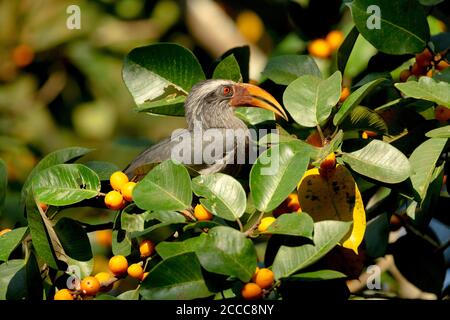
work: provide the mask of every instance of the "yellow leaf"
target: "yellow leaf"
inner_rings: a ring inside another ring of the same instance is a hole
[[[342,243],[343,247],[351,249],[358,254],[358,247],[362,241],[364,236],[366,225],[366,217],[361,195],[355,182],[350,172],[343,166],[337,165],[335,172],[326,178],[320,176],[318,167],[307,171],[297,186],[299,198],[299,202],[302,210],[310,214],[315,222],[326,220],[353,221],[353,227],[349,234],[345,236]]]

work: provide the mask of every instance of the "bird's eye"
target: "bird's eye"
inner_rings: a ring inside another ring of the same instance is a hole
[[[227,86],[224,86],[223,89],[223,93],[225,96],[229,96],[232,92],[232,91],[231,87]]]

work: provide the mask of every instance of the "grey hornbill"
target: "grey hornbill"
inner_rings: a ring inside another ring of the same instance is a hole
[[[196,145],[195,139],[203,139],[200,143],[204,145],[211,142],[208,138],[200,137],[193,134],[196,130],[204,131],[208,129],[221,130],[234,130],[244,132],[244,137],[238,135],[232,141],[213,141],[223,145],[217,150],[222,150],[221,155],[215,155],[215,162],[193,164],[194,153],[188,157],[188,161],[181,161],[189,168],[201,174],[206,174],[218,172],[230,172],[230,166],[233,173],[237,166],[231,165],[225,160],[235,156],[239,137],[245,139],[248,145],[248,127],[234,113],[234,107],[242,106],[257,107],[269,110],[282,117],[287,119],[286,113],[274,97],[264,90],[257,86],[243,83],[238,83],[228,80],[217,80],[203,81],[193,86],[185,102],[185,116],[188,126],[184,133],[190,135],[192,145]],[[147,149],[135,158],[124,171],[130,178],[136,181],[144,177],[154,164],[170,159],[173,151],[179,143],[177,135],[171,137]],[[193,153],[197,152],[194,147]]]

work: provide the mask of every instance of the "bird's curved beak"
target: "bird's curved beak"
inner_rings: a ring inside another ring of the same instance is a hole
[[[231,100],[231,105],[235,107],[242,106],[250,106],[262,108],[270,111],[280,116],[286,120],[289,120],[285,112],[282,107],[273,96],[266,91],[257,86],[251,84],[241,83],[233,85],[234,92],[233,96]]]

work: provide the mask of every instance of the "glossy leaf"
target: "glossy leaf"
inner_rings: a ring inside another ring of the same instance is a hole
[[[251,240],[247,238],[245,234],[229,227],[220,226],[212,229],[207,233],[203,233],[196,247],[196,254],[203,268],[210,272],[236,277],[245,282],[249,281],[255,271],[257,259],[255,249]]]
[[[344,274],[340,272],[333,270],[318,270],[320,271],[315,271],[303,273],[296,274],[291,276],[290,278],[293,278],[297,280],[308,281],[324,280],[328,280],[341,278],[345,278],[348,277]]]
[[[367,130],[379,133],[384,134],[388,132],[388,128],[386,123],[382,117],[376,112],[366,107],[360,106],[356,106],[350,113],[341,124],[341,127],[345,129],[356,130]]]
[[[133,191],[133,198],[137,206],[142,209],[155,211],[164,210],[182,210],[187,208],[191,205],[192,199],[192,193],[190,177],[188,172],[183,165],[176,164],[169,159],[154,168],[145,177],[145,178],[136,185]]]
[[[417,0],[403,0],[399,1],[383,0],[354,0],[351,4],[352,15],[356,26],[359,32],[372,44],[379,50],[385,53],[392,54],[398,54],[418,53],[424,49],[429,39],[429,29],[424,10]],[[376,24],[379,20],[379,25]]]
[[[270,224],[266,232],[263,233],[274,234],[280,234],[294,236],[299,236],[308,238],[312,239],[312,235],[314,230],[314,221],[308,214],[304,212],[299,213],[293,212],[295,213],[288,213],[280,215],[272,224]]]
[[[409,162],[405,155],[393,146],[380,140],[373,140],[367,145],[361,149],[351,153],[343,153],[342,160],[349,165],[352,169],[361,174],[380,181],[388,183],[398,183],[404,181],[410,176],[411,170]]]
[[[325,122],[330,115],[333,108],[339,100],[341,89],[341,72],[336,72],[327,79],[323,79],[310,75],[301,76],[291,83],[286,89],[283,95],[283,101],[287,110],[294,120],[299,124],[306,127],[314,127]]]
[[[126,56],[122,73],[124,82],[134,99],[139,111],[152,113],[172,115],[183,115],[184,111],[182,105],[185,98],[194,84],[205,79],[203,71],[195,56],[188,50],[181,46],[176,44],[164,43],[159,43],[143,47],[135,48]]]
[[[90,161],[83,164],[86,166],[96,173],[101,181],[108,181],[113,173],[120,170],[118,166],[112,163],[101,161]]]
[[[246,194],[243,188],[239,182],[230,176],[220,173],[203,175],[197,177],[192,180],[192,187],[194,192],[197,196],[201,197],[200,202],[210,212],[224,219],[234,221],[242,216],[246,208]]]
[[[450,125],[449,125],[435,129],[432,130],[426,133],[426,136],[430,138],[450,138]]]
[[[59,164],[51,167],[40,172],[34,178],[32,184],[33,192],[39,201],[48,205],[61,206],[73,204],[97,196],[100,190],[100,182],[96,173],[84,165],[78,164]]]
[[[253,166],[250,173],[250,188],[255,207],[259,210],[265,212],[273,210],[287,198],[303,175],[309,163],[310,155],[307,148],[290,142],[291,143],[281,143],[264,152],[257,160]]]
[[[343,74],[344,74],[345,68],[349,59],[354,46],[359,35],[359,32],[355,26],[354,26],[348,34],[341,45],[338,50],[337,57],[338,70]]]
[[[258,124],[270,121],[274,121],[275,120],[275,116],[273,112],[264,109],[251,107],[239,107],[235,109],[235,115],[250,125],[258,125]]]
[[[139,291],[144,299],[153,300],[183,300],[207,297],[211,295],[203,278],[200,265],[198,260],[194,253],[186,253],[171,257],[161,262],[152,269],[149,274],[142,283]]]
[[[420,77],[418,81],[408,81],[404,83],[395,83],[396,88],[403,92],[406,96],[418,99],[421,99],[434,102],[440,105],[450,108],[450,83],[445,82],[441,81],[435,81],[434,79],[427,77]]]
[[[348,116],[355,107],[359,105],[364,98],[377,86],[382,82],[386,80],[382,78],[381,79],[377,79],[370,82],[362,86],[352,93],[351,93],[340,107],[338,111],[335,115],[333,119],[333,124],[337,126]]]
[[[312,75],[321,78],[322,75],[315,61],[309,55],[282,55],[270,58],[262,74],[277,84],[288,85],[299,77],[305,75]]]
[[[12,230],[0,236],[0,261],[4,261],[8,260],[9,257],[12,252],[18,247],[22,240],[28,229],[27,227],[21,227]]]
[[[272,269],[276,279],[285,278],[290,276],[296,272],[309,266],[316,262],[333,248],[348,232],[351,223],[338,221],[323,221],[315,223],[314,229],[314,244],[307,244],[297,247],[281,246],[275,258]]]
[[[232,80],[236,82],[237,82],[241,81],[242,77],[240,72],[240,68],[238,63],[236,59],[233,54],[231,54],[222,60],[216,67],[213,74],[213,79],[223,79]]]
[[[434,170],[437,162],[447,142],[447,139],[441,138],[433,138],[428,140],[427,140],[421,144],[414,150],[409,159],[411,166],[411,181],[414,188],[422,201],[425,197],[429,186],[431,182]]]
[[[32,180],[36,174],[43,170],[55,165],[73,161],[92,151],[92,149],[83,148],[77,147],[71,147],[52,152],[46,156],[36,165],[27,178],[23,186],[22,191],[22,201],[25,202],[27,194],[31,185]]]

